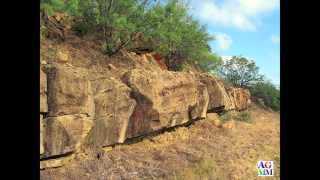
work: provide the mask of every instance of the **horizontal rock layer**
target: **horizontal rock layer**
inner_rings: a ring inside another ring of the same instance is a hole
[[[57,64],[46,64],[40,71],[40,159],[50,159],[78,152],[89,147],[98,148],[124,142],[126,139],[144,135],[152,132],[186,123],[197,119],[206,118],[207,111],[211,112],[246,109],[250,103],[250,94],[247,90],[236,88],[226,89],[223,84],[211,75],[168,71],[163,68],[131,68],[119,78],[114,76],[92,73],[87,69]],[[45,167],[50,167],[47,163]]]

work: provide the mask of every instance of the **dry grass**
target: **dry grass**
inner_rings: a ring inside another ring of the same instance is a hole
[[[191,179],[211,180],[220,179],[237,179],[241,180],[254,179],[258,179],[256,168],[256,164],[258,160],[273,160],[276,167],[275,171],[275,176],[267,179],[279,179],[280,165],[280,141],[279,114],[253,107],[251,111],[252,123],[248,123],[235,121],[235,128],[231,129],[221,128],[214,126],[212,122],[203,120],[197,122],[188,128],[186,127],[179,128],[174,131],[165,133],[155,137],[151,137],[135,144],[116,146],[110,151],[105,152],[103,156],[99,159],[93,157],[76,161],[62,168],[52,169],[41,171],[41,179],[117,179]]]

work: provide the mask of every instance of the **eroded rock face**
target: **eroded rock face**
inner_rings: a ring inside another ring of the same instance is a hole
[[[65,160],[49,161],[64,156],[89,148],[99,148],[119,143],[123,143],[126,139],[148,134],[155,131],[183,124],[199,118],[206,118],[208,111],[233,110],[241,110],[247,108],[250,101],[250,94],[247,90],[235,88],[226,90],[223,84],[214,77],[207,74],[198,74],[183,72],[173,72],[161,69],[151,55],[147,54],[141,57],[133,54],[136,59],[135,66],[129,68],[110,66],[102,71],[100,69],[90,70],[82,68],[56,64],[46,64],[44,69],[40,73],[40,94],[41,98],[40,117],[40,157],[42,161],[42,168],[59,166],[64,164]],[[115,75],[111,72],[121,69],[121,75]],[[210,113],[207,119],[212,119]]]
[[[135,69],[124,76],[123,80],[133,91],[132,96],[137,101],[137,105],[130,119],[127,136],[129,137],[133,137],[164,128],[170,127],[185,123],[193,119],[200,118],[204,118],[206,114],[209,99],[208,98],[208,93],[206,87],[198,81],[194,75],[188,73],[163,71],[149,71],[142,69]]]
[[[68,67],[57,64],[47,68],[48,89],[48,100],[49,116],[56,116],[76,114],[85,114],[93,116],[94,112],[94,107],[92,91],[90,82],[88,79],[88,74],[84,69],[72,67]]]
[[[250,97],[251,97],[250,94],[249,90],[241,88],[230,88],[227,90],[230,98],[233,99],[233,100],[235,104],[235,109],[238,110],[243,110],[248,108],[251,102]]]
[[[136,105],[135,99],[130,98],[131,89],[121,82],[113,78],[106,78],[104,79],[100,79],[93,82],[94,91],[95,95],[94,99],[95,105],[95,115],[94,119],[95,124],[88,138],[88,144],[90,145],[101,146],[99,147],[118,143],[123,143],[126,138],[126,134],[128,127],[129,120]]]
[[[210,75],[206,74],[198,74],[199,81],[206,85],[208,91],[209,97],[209,101],[208,110],[211,111],[219,111],[223,110],[227,111],[230,110],[235,109],[235,104],[233,100],[233,99],[230,98],[223,84],[220,82],[214,77]]]
[[[40,113],[46,113],[48,112],[47,97],[47,78],[46,74],[41,70],[43,69],[40,69]]]
[[[40,114],[40,154],[43,154],[44,152],[43,137],[43,133],[44,135],[43,130],[43,115]]]
[[[82,114],[76,115],[69,115],[54,117],[49,117],[43,120],[43,130],[42,134],[44,143],[43,142],[44,148],[44,153],[39,157],[43,158],[55,156],[62,155],[72,152],[76,152],[80,148],[93,125],[92,118]]]

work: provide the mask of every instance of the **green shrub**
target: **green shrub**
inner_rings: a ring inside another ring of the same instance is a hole
[[[251,96],[253,97],[254,101],[258,103],[259,104],[263,104],[263,105],[272,109],[276,111],[279,111],[280,109],[280,90],[277,89],[271,82],[265,81],[264,82],[260,82],[253,85],[249,88],[250,90]]]
[[[64,12],[75,17],[75,22],[73,28],[79,35],[84,35],[88,33],[95,34],[105,42],[102,48],[104,52],[110,56],[118,52],[122,49],[131,49],[146,48],[140,46],[146,46],[151,50],[159,52],[167,59],[166,63],[170,70],[181,70],[183,62],[195,65],[204,71],[214,71],[222,62],[221,58],[211,51],[209,44],[214,38],[207,32],[207,28],[199,23],[197,20],[188,13],[189,9],[186,2],[182,0],[170,0],[162,2],[155,1],[135,0],[69,0],[66,2],[63,0],[40,0],[41,12],[45,15],[50,15],[56,12]]]
[[[220,115],[220,119],[223,123],[228,121],[233,120],[245,122],[251,122],[252,120],[251,121],[251,116],[250,112],[246,111],[239,111],[241,112],[233,111],[227,111],[229,112],[225,112]]]
[[[223,123],[224,122],[232,120],[233,117],[231,112],[225,112],[220,115],[220,119]]]
[[[251,122],[252,120],[251,121],[251,116],[250,112],[246,111],[240,111],[242,112],[238,112],[234,118],[235,120],[245,122]]]

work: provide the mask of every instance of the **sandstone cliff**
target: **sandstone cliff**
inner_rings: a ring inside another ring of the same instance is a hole
[[[48,159],[74,154],[90,148],[97,149],[119,143],[123,143],[128,139],[183,124],[206,117],[207,112],[214,112],[246,109],[250,103],[250,95],[247,90],[236,88],[227,89],[214,77],[208,74],[185,72],[174,72],[166,70],[158,54],[146,54],[140,55],[124,52],[121,56],[110,59],[95,57],[83,58],[84,54],[88,55],[94,48],[88,50],[79,55],[75,52],[79,51],[76,44],[70,43],[72,45],[49,45],[50,49],[54,46],[59,53],[53,58],[45,55],[47,44],[42,49],[40,76],[40,157],[42,164],[42,168],[50,167],[55,165],[43,163]],[[67,54],[61,58],[61,54]]]

